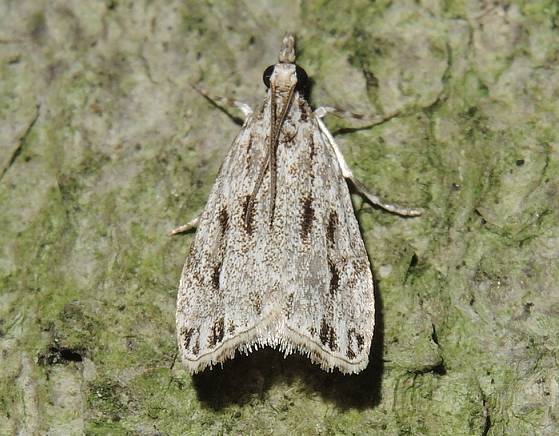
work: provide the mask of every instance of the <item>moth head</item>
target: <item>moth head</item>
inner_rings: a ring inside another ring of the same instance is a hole
[[[273,87],[281,91],[288,90],[295,85],[297,91],[302,95],[306,95],[309,85],[309,79],[304,69],[297,65],[292,63],[279,63],[277,64],[268,66],[264,71],[263,76],[263,81],[266,87],[269,88],[273,85]]]

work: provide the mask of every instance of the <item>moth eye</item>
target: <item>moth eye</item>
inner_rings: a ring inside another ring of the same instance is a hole
[[[301,92],[305,93],[308,88],[309,83],[309,79],[304,69],[297,65],[296,66],[297,88]]]
[[[263,81],[266,87],[269,88],[270,86],[270,82],[271,76],[273,73],[275,65],[270,65],[264,70],[263,77]]]

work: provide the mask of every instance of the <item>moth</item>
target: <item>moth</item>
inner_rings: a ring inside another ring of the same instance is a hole
[[[352,184],[372,203],[394,213],[407,216],[418,216],[420,211],[384,203],[376,196],[369,193],[353,175],[321,117],[337,109],[323,107],[313,111],[306,99],[309,82],[306,72],[295,63],[295,37],[288,33],[283,39],[278,63],[267,67],[262,77],[267,90],[264,102],[255,112],[243,103],[233,102],[246,116],[243,127],[227,153],[202,214],[190,223],[173,230],[174,234],[198,227],[181,275],[177,299],[176,324],[180,355],[187,369],[195,373],[232,358],[237,351],[245,353],[267,346],[278,348],[287,355],[295,351],[307,356],[324,370],[330,371],[336,368],[343,373],[357,373],[366,367],[374,328],[374,290],[371,268],[352,205],[348,184]]]

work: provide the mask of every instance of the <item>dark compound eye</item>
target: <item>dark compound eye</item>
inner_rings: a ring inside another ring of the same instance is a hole
[[[263,81],[266,87],[269,88],[270,86],[270,82],[271,76],[273,73],[275,65],[270,65],[264,70],[263,77]]]
[[[309,79],[305,70],[297,65],[296,66],[297,88],[299,91],[303,93],[303,94],[307,92],[309,84]]]

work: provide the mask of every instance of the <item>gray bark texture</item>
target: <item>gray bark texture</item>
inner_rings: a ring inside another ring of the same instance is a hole
[[[444,0],[310,1],[123,1],[0,0],[0,434],[40,435],[107,434],[301,434],[550,435],[559,433],[559,3],[554,0],[519,1]],[[240,126],[189,87],[192,82],[216,95],[233,97],[256,106],[263,98],[262,70],[275,62],[284,31],[298,34],[298,61],[313,79],[312,104],[336,106],[368,115],[399,110],[402,114],[373,128],[361,128],[358,121],[328,118],[328,123],[355,174],[386,201],[425,208],[423,217],[404,219],[372,207],[354,195],[354,205],[376,278],[376,330],[368,368],[355,377],[323,372],[303,357],[265,349],[192,377],[177,359],[174,318],[178,279],[193,235],[167,237],[167,231],[190,220],[203,206],[221,161]]]

